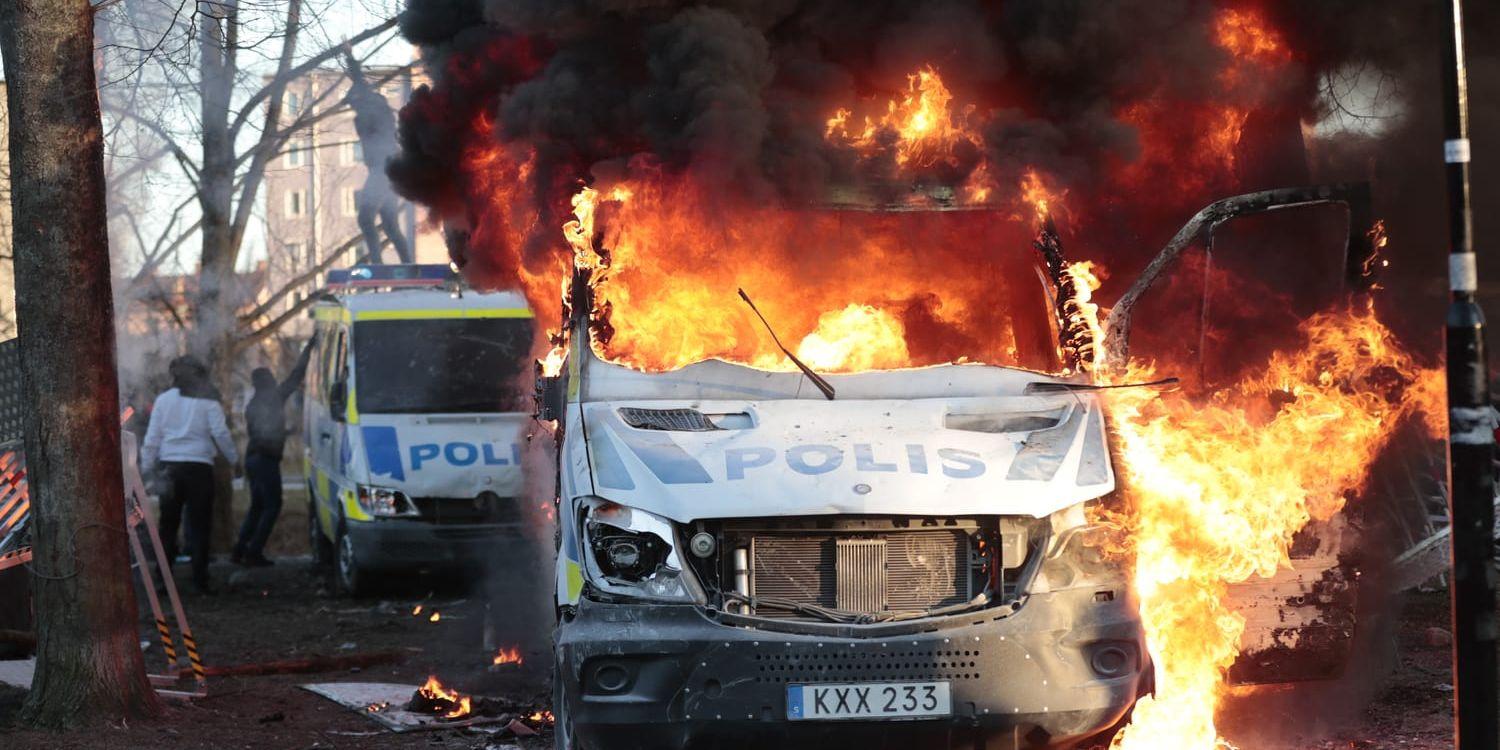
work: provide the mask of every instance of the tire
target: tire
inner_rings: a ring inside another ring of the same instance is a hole
[[[315,568],[324,569],[331,567],[335,561],[333,544],[324,533],[319,519],[315,500],[310,499],[308,503],[308,539],[311,556]]]
[[[554,718],[553,732],[554,736],[554,750],[584,750],[580,744],[572,737],[572,727],[562,686],[563,676],[561,666],[555,666],[553,680],[553,691],[552,710]]]
[[[343,596],[358,597],[370,593],[370,576],[360,560],[356,556],[351,536],[347,533],[346,527],[341,522],[335,545],[335,555],[334,576],[337,589]]]

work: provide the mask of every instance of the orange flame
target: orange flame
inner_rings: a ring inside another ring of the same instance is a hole
[[[907,90],[901,97],[887,102],[886,111],[878,118],[866,116],[857,132],[851,128],[853,111],[839,108],[826,122],[825,136],[832,142],[847,146],[868,157],[882,151],[882,132],[895,134],[894,157],[898,167],[923,168],[950,161],[954,158],[954,150],[962,141],[980,145],[981,139],[971,122],[974,107],[969,105],[955,113],[951,108],[953,96],[934,67],[929,65],[908,76]]]
[[[1250,60],[1263,64],[1280,64],[1291,60],[1291,51],[1284,43],[1279,33],[1269,25],[1257,9],[1223,9],[1215,19],[1214,30],[1216,43],[1223,49],[1238,59]]]
[[[443,685],[435,675],[429,675],[426,682],[417,691],[427,699],[435,701],[443,701],[453,704],[454,708],[441,716],[445,719],[454,719],[466,716],[472,712],[472,700],[470,696],[463,695]]]
[[[453,710],[443,715],[443,718],[450,719],[460,718],[466,716],[472,711],[471,696],[460,696],[458,703]]]
[[[492,665],[497,666],[507,664],[522,664],[524,660],[518,647],[512,647],[507,649],[503,648],[498,651],[492,660]]]
[[[1441,393],[1440,373],[1418,367],[1371,311],[1350,311],[1316,315],[1301,326],[1306,346],[1274,355],[1264,371],[1208,398],[1166,397],[1126,389],[1111,394],[1123,468],[1128,475],[1130,545],[1134,551],[1135,586],[1156,671],[1156,693],[1137,704],[1131,725],[1114,741],[1119,750],[1168,747],[1186,750],[1226,748],[1213,721],[1224,689],[1225,671],[1236,658],[1245,618],[1225,605],[1226,586],[1266,575],[1287,564],[1292,537],[1312,519],[1327,520],[1364,484],[1367,470],[1401,419],[1428,410]],[[1131,381],[1153,377],[1152,368],[1135,365],[1123,377]]]
[[[561,374],[564,365],[566,361],[567,351],[563,345],[555,345],[539,362],[542,377],[555,377]]]
[[[1294,58],[1279,31],[1257,9],[1223,9],[1214,17],[1213,41],[1227,57],[1218,75],[1222,88],[1200,101],[1186,101],[1156,95],[1123,105],[1117,116],[1140,130],[1142,151],[1138,159],[1120,172],[1126,185],[1148,184],[1169,178],[1177,189],[1189,194],[1234,187],[1239,146],[1252,110],[1269,99],[1267,81],[1277,80],[1279,69]]]
[[[615,362],[649,370],[671,369],[715,356],[772,369],[793,369],[733,291],[742,286],[788,342],[808,339],[805,350],[829,371],[934,364],[966,357],[1043,369],[1049,363],[1017,343],[1016,327],[1043,310],[1024,227],[1008,226],[987,211],[957,214],[832,211],[789,211],[774,205],[734,208],[733,221],[724,221],[726,209],[713,194],[698,189],[690,179],[672,180],[643,167],[623,185],[585,189],[565,233],[584,269],[608,260],[592,274],[595,314],[609,314],[613,338],[593,342],[596,353]],[[953,240],[983,232],[987,241],[1017,249],[1012,253],[975,259],[971,244]],[[556,277],[532,284],[532,300],[555,299]],[[605,202],[610,202],[607,226],[582,229]],[[833,254],[807,251],[825,245],[832,237],[845,249]],[[862,337],[838,344],[829,337],[845,334]],[[846,355],[875,345],[866,359]],[[542,366],[560,366],[563,354],[559,352]],[[594,245],[578,248],[585,235]]]
[[[843,309],[825,313],[819,317],[817,328],[802,339],[796,351],[797,357],[816,370],[839,371],[855,371],[900,368],[910,362],[904,328],[899,320],[888,312],[869,305],[851,304]]]
[[[1023,203],[1033,209],[1037,222],[1043,222],[1051,215],[1052,207],[1060,204],[1061,199],[1066,195],[1066,191],[1056,191],[1048,187],[1046,183],[1038,172],[1034,169],[1028,169],[1023,175],[1020,185],[1020,198]]]
[[[1104,370],[1106,366],[1103,347],[1104,333],[1100,320],[1100,308],[1092,300],[1093,292],[1099,289],[1106,274],[1104,267],[1089,260],[1069,263],[1064,272],[1073,283],[1074,295],[1066,306],[1065,312],[1068,317],[1069,329],[1074,330],[1080,326],[1088,332],[1088,344],[1081,341],[1069,342],[1078,349],[1085,369],[1096,372]]]

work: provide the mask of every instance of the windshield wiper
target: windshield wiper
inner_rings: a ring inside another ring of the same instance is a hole
[[[835,400],[835,388],[800,360],[782,344],[767,320],[761,313],[742,288],[737,289],[739,295],[759,318],[777,346],[830,401]]]
[[[1176,377],[1169,377],[1153,381],[1136,383],[1114,384],[1107,385],[1059,382],[1029,382],[1023,391],[1024,396],[1036,393],[1059,392],[1088,392],[1106,390],[1132,388],[1162,388],[1166,390],[1175,389],[1180,383],[1180,379]]]

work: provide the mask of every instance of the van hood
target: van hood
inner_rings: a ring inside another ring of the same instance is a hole
[[[682,522],[712,518],[853,514],[960,515],[995,514],[1040,517],[1113,491],[1115,484],[1099,402],[1092,394],[1062,394],[890,400],[640,401],[582,403],[586,441],[570,441],[569,467],[586,463],[595,495]],[[576,455],[579,443],[586,444],[586,455]]]
[[[523,491],[521,463],[523,431],[530,416],[522,414],[443,415],[361,414],[359,424],[348,427],[358,438],[346,442],[341,460],[354,476],[366,475],[372,485],[397,489],[413,497],[471,498],[487,491],[503,497],[519,497]]]

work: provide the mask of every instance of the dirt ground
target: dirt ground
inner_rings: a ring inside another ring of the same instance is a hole
[[[486,571],[423,573],[389,579],[378,596],[359,600],[336,597],[326,574],[315,571],[307,554],[305,493],[288,486],[283,511],[266,553],[278,562],[272,568],[240,568],[220,559],[211,570],[219,595],[204,598],[184,591],[184,604],[205,664],[211,669],[285,660],[381,655],[390,661],[376,666],[307,674],[210,677],[207,699],[164,702],[164,714],[157,720],[109,729],[60,734],[16,729],[16,715],[25,693],[0,684],[0,747],[6,750],[124,748],[272,748],[293,750],[416,747],[432,748],[551,747],[550,728],[537,724],[543,735],[526,739],[474,729],[395,734],[369,719],[298,687],[304,684],[359,681],[420,684],[431,674],[466,692],[500,699],[521,709],[545,709],[550,698],[549,633],[552,616],[549,605],[551,570],[538,570],[538,557],[525,539],[501,544]],[[142,614],[140,637],[151,644],[145,653],[148,671],[161,671],[166,661],[139,591]],[[520,647],[524,663],[491,669],[492,657],[502,647]],[[235,501],[236,521],[243,516],[246,499],[240,491]],[[179,582],[187,579],[188,565],[176,566]]]
[[[218,667],[311,657],[386,654],[395,661],[382,665],[313,674],[213,677],[207,699],[167,703],[160,719],[103,730],[51,733],[16,728],[16,713],[24,693],[0,686],[0,746],[12,750],[78,750],[98,748],[273,748],[295,750],[341,750],[363,748],[456,748],[551,747],[549,734],[523,739],[471,730],[443,730],[395,735],[369,719],[299,688],[306,683],[354,681],[420,683],[431,673],[468,692],[497,698],[520,707],[544,708],[550,693],[548,571],[536,569],[535,556],[521,541],[502,550],[487,576],[419,575],[393,580],[380,597],[358,600],[336,598],[302,553],[305,549],[302,505],[290,496],[273,551],[283,553],[276,567],[247,570],[220,563],[213,570],[222,591],[216,597],[185,597],[190,619],[207,665]],[[1432,750],[1451,747],[1451,684],[1448,647],[1433,644],[1430,628],[1448,628],[1446,592],[1407,595],[1396,629],[1398,645],[1395,669],[1382,680],[1358,672],[1337,683],[1261,691],[1229,700],[1223,727],[1242,750],[1261,748],[1280,750]],[[490,663],[496,647],[520,646],[525,660],[521,666],[492,671]],[[146,653],[148,668],[159,669],[164,659],[148,619],[142,618],[141,638],[153,642]]]

